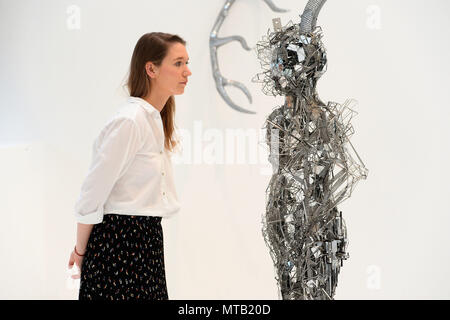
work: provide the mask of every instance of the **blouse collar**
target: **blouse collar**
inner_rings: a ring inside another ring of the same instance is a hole
[[[155,107],[145,100],[139,97],[136,97],[130,96],[128,99],[129,102],[134,102],[139,104],[140,105],[153,116],[156,117],[160,116],[160,112]]]

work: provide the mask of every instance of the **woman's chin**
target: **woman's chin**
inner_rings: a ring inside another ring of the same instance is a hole
[[[180,95],[184,93],[184,88],[179,89],[175,90],[174,95]]]

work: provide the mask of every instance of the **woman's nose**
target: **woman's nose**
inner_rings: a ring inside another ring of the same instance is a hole
[[[186,67],[187,70],[185,72],[185,76],[190,76],[192,73],[189,68],[190,67]]]

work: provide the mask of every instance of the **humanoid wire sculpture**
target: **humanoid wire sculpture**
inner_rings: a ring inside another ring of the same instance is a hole
[[[275,108],[266,121],[266,143],[270,146],[269,159],[273,167],[273,173],[267,191],[267,201],[262,232],[276,270],[276,278],[281,298],[285,300],[324,300],[333,299],[338,280],[340,268],[349,256],[346,250],[348,244],[346,225],[337,205],[349,197],[353,188],[358,181],[367,177],[368,172],[349,140],[354,131],[350,121],[356,112],[349,108],[351,101],[347,100],[343,105],[333,102],[323,103],[316,92],[317,79],[326,71],[326,51],[321,41],[322,35],[321,28],[315,26],[318,14],[325,1],[309,0],[301,17],[300,25],[289,23],[283,28],[279,19],[274,19],[274,32],[268,31],[268,35],[258,42],[256,50],[264,71],[256,76],[253,81],[263,83],[263,92],[268,95],[281,95],[286,97],[284,105]]]

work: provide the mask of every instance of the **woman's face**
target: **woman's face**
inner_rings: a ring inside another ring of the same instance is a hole
[[[156,76],[152,79],[152,86],[171,95],[179,95],[183,93],[188,81],[188,77],[192,74],[187,65],[189,58],[185,46],[182,44],[177,42],[170,45],[167,55],[163,60],[160,66],[155,66],[155,72]]]

